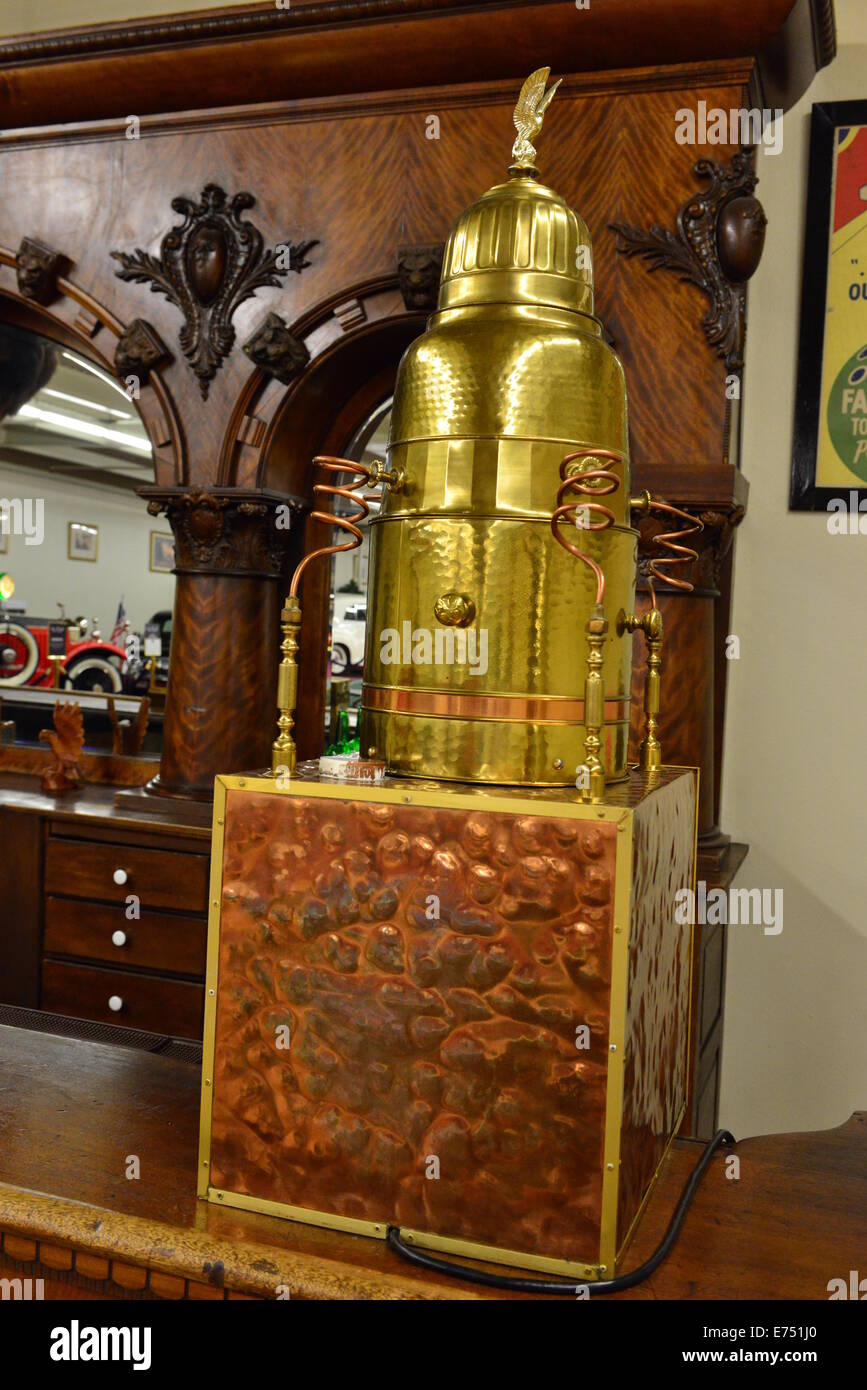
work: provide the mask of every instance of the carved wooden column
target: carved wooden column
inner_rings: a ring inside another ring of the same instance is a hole
[[[259,490],[159,488],[141,488],[151,515],[165,513],[175,535],[177,579],[161,771],[149,789],[160,794],[207,800],[212,795],[214,775],[268,767],[274,734],[278,621],[282,560],[288,534],[285,509],[297,505],[282,495]]]
[[[746,329],[746,284],[760,264],[767,220],[755,192],[757,182],[751,149],[736,150],[727,164],[699,158],[692,172],[701,186],[677,209],[675,230],[658,224],[642,230],[623,222],[611,223],[621,255],[646,260],[651,270],[672,270],[701,291],[709,304],[700,322],[708,345],[724,364],[725,372],[713,408],[720,421],[719,456],[710,458],[692,455],[688,417],[669,458],[642,461],[633,470],[633,489],[646,489],[698,517],[706,528],[700,536],[690,535],[687,544],[699,553],[695,564],[670,573],[695,585],[691,595],[656,579],[654,586],[665,627],[662,682],[661,737],[666,762],[699,766],[701,771],[699,817],[700,873],[720,870],[729,840],[717,827],[722,746],[726,662],[725,641],[730,609],[730,552],[735,528],[745,514],[747,483],[735,465],[738,454],[737,426],[731,405],[740,400]],[[640,524],[638,612],[649,606],[648,585],[651,559],[665,560],[651,542],[662,531],[677,532],[678,523],[663,523],[651,517]],[[646,658],[643,642],[635,640],[633,670],[634,708],[640,711]],[[630,748],[637,755],[638,725],[631,731]]]

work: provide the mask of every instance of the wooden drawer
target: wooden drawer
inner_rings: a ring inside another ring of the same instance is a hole
[[[41,1006],[44,1010],[154,1032],[194,1038],[201,1038],[205,987],[192,983],[169,980],[118,970],[60,962],[46,959],[43,964]],[[108,1000],[115,996],[123,1002],[118,1011],[110,1009]]]
[[[207,903],[209,860],[207,854],[187,853],[135,846],[50,837],[47,843],[45,866],[45,890],[47,894],[102,900],[123,903],[129,894],[137,895],[143,908],[170,908],[190,912],[205,912]],[[118,884],[113,876],[121,870],[125,876],[124,881]]]
[[[109,963],[115,968],[146,967],[170,973],[204,976],[207,924],[203,918],[184,917],[144,910],[139,920],[127,921],[123,908],[81,900],[47,897],[45,905],[44,951],[49,954],[69,955]],[[111,938],[120,931],[126,938],[122,944],[116,945]]]

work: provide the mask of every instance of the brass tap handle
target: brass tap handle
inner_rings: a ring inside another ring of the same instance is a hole
[[[383,484],[390,493],[397,493],[403,490],[406,479],[405,470],[401,467],[388,467],[382,460],[375,460],[369,467],[367,483],[371,486],[377,486]]]
[[[299,647],[298,639],[301,623],[301,607],[297,596],[291,595],[286,598],[281,615],[281,624],[283,635],[281,646],[282,659],[278,671],[278,736],[272,746],[272,772],[276,777],[282,770],[294,774],[296,767],[296,748],[292,732],[297,701],[298,681],[298,669],[296,657]]]
[[[604,714],[603,648],[608,627],[601,604],[595,604],[586,626],[588,649],[584,704],[585,742],[585,764],[589,775],[588,784],[582,794],[582,799],[591,802],[601,801],[605,791],[605,769],[599,754],[603,746]]]
[[[659,769],[662,765],[662,747],[658,736],[659,724],[663,628],[663,621],[661,611],[654,605],[641,616],[623,614],[618,623],[618,630],[633,632],[640,629],[644,634],[647,644],[647,669],[644,693],[645,735],[639,747],[639,764],[642,770],[650,771]]]

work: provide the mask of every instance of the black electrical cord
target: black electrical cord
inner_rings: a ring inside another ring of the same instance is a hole
[[[570,1283],[495,1274],[446,1261],[406,1245],[401,1241],[399,1228],[389,1226],[386,1240],[391,1248],[411,1262],[433,1272],[484,1286],[519,1292],[562,1296],[587,1290],[591,1296],[622,1291],[634,1286],[650,1276],[667,1257],[675,1243],[696,1190],[716,1150],[724,1143],[736,1143],[734,1136],[726,1130],[719,1130],[707,1144],[681,1195],[662,1242],[649,1260],[630,1273],[607,1280]]]

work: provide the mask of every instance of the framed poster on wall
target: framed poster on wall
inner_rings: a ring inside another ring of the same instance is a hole
[[[862,501],[867,514],[867,101],[821,103],[812,106],[810,153],[790,509],[842,510],[857,512]]]

